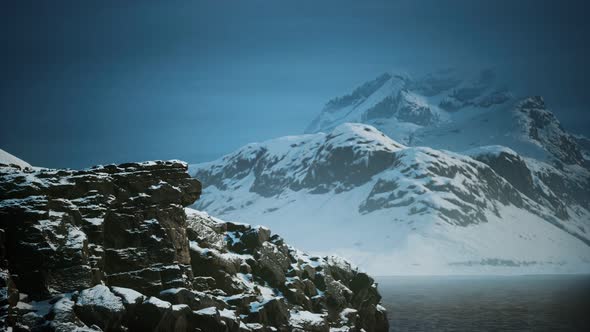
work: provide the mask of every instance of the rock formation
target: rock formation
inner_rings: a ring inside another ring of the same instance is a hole
[[[185,208],[200,197],[201,183],[187,174],[187,165],[177,160],[102,166],[81,170],[59,170],[0,165],[0,295],[2,324],[16,331],[328,331],[386,331],[388,327],[385,309],[379,305],[380,297],[373,279],[337,257],[311,257],[285,244],[282,238],[266,228],[221,221],[198,211]]]

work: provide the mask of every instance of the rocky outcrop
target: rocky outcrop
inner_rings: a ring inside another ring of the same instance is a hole
[[[201,186],[197,180],[187,177],[185,164],[178,162],[154,162],[154,163],[111,165],[82,171],[54,170],[21,171],[15,168],[2,168],[0,175],[0,198],[2,202],[0,213],[0,226],[6,233],[6,251],[10,269],[20,290],[30,295],[34,299],[44,298],[55,293],[63,293],[75,288],[86,288],[101,282],[137,289],[147,294],[156,294],[164,288],[185,286],[190,284],[191,271],[183,206],[191,203],[200,196]]]
[[[177,160],[102,166],[84,170],[57,170],[0,166],[0,274],[2,322],[18,331],[151,331],[259,331],[282,330],[326,331],[333,327],[342,330],[386,331],[388,327],[384,309],[379,305],[380,297],[373,279],[343,261],[327,257],[311,257],[296,250],[265,228],[220,221],[200,212],[184,208],[200,197],[201,183],[187,174],[187,165]],[[354,313],[353,318],[344,320],[343,312]]]

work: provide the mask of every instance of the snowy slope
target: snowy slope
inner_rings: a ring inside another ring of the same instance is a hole
[[[3,150],[1,148],[0,151],[0,164],[9,165],[16,165],[22,167],[20,168],[24,168],[28,167],[31,168],[32,166],[28,163]]]
[[[216,161],[191,166],[191,173],[205,184],[202,199],[195,204],[196,208],[226,219],[268,225],[286,235],[288,240],[303,248],[320,253],[332,252],[346,257],[375,275],[403,274],[590,272],[590,214],[588,210],[589,172],[575,163],[559,169],[545,162],[521,156],[512,150],[504,147],[483,147],[466,151],[467,155],[421,147],[409,147],[393,140],[372,126],[346,123],[333,128],[330,132],[286,137],[247,146]],[[377,91],[383,86],[379,80],[365,89]],[[364,102],[368,102],[366,90],[355,95]]]

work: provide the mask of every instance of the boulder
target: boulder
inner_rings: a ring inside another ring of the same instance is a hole
[[[247,318],[249,322],[259,323],[267,326],[269,325],[278,328],[288,326],[290,315],[287,306],[282,298],[273,298],[262,303],[256,303],[251,304],[251,312]]]
[[[160,330],[169,331],[167,328],[174,323],[174,318],[172,304],[152,296],[143,301],[137,308],[134,316],[130,321],[128,326],[130,330],[139,331],[149,331]]]
[[[286,274],[290,266],[290,260],[287,255],[275,246],[265,242],[256,253],[255,257],[256,259],[256,265],[252,267],[254,273],[259,275],[273,286],[278,287],[284,284],[286,280]]]
[[[50,330],[57,332],[65,332],[74,331],[78,332],[101,331],[101,328],[93,326],[89,327],[80,320],[76,315],[74,309],[75,303],[70,299],[66,297],[63,297],[54,303],[48,315]]]
[[[270,240],[270,235],[271,233],[269,229],[261,226],[256,227],[251,229],[247,231],[242,235],[241,239],[246,249],[253,250],[261,246],[265,242]]]
[[[194,330],[205,332],[205,331],[218,332],[226,332],[230,331],[230,330],[227,324],[222,318],[217,308],[213,307],[209,307],[197,311],[193,311],[192,315],[190,317],[191,323],[189,323],[197,329]],[[237,331],[236,327],[231,331]]]
[[[83,290],[78,296],[75,303],[74,310],[77,316],[87,325],[95,325],[99,327],[103,330],[110,330],[108,331],[120,330],[122,321],[125,314],[125,307],[121,298],[111,292],[107,286],[101,285],[97,285],[91,288]]]

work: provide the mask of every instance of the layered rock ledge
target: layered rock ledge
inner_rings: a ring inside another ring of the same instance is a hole
[[[186,207],[199,198],[202,184],[188,175],[186,164],[177,160],[101,166],[82,170],[57,170],[0,165],[0,282],[1,328],[11,327],[17,331],[316,331],[388,331],[385,309],[379,303],[381,298],[373,279],[341,259],[334,257],[312,257],[285,244],[282,238],[266,228],[222,221]]]

